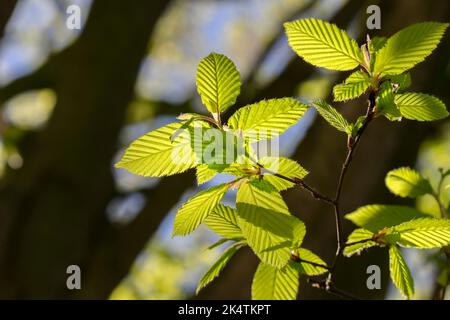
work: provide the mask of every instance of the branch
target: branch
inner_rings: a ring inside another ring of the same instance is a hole
[[[308,279],[308,283],[310,283],[313,288],[315,288],[323,290],[338,297],[349,300],[360,300],[359,298],[345,291],[338,288],[333,284],[327,281],[311,279],[312,278]]]
[[[339,204],[341,194],[344,181],[349,167],[353,158],[354,153],[365,131],[369,124],[374,118],[376,102],[376,92],[373,88],[369,93],[368,102],[368,106],[365,119],[355,138],[353,139],[349,139],[347,155],[341,170],[334,200],[334,209],[336,229],[337,244],[337,248],[334,260],[331,267],[328,279],[329,283],[332,279],[334,270],[345,246],[344,240],[342,234],[342,225]]]
[[[49,58],[47,62],[39,68],[33,72],[15,80],[9,83],[5,86],[0,89],[0,109],[2,104],[14,96],[23,92],[31,90],[49,88],[53,88],[56,81],[56,74],[58,71],[63,56],[64,56],[67,49]]]

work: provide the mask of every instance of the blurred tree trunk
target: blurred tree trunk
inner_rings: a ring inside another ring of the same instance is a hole
[[[73,45],[55,57],[51,57],[51,67],[46,74],[45,84],[50,84],[58,96],[56,108],[46,128],[39,133],[29,137],[22,147],[24,167],[6,178],[0,189],[0,297],[5,298],[106,298],[111,291],[127,272],[138,251],[123,247],[124,236],[109,223],[105,214],[105,208],[115,192],[111,170],[112,158],[117,149],[118,134],[123,125],[126,108],[134,95],[134,84],[154,26],[169,1],[113,1],[94,1],[85,29]],[[66,267],[72,264],[80,265],[82,272],[82,290],[69,291],[66,287]],[[128,262],[120,261],[123,254],[128,257]],[[139,247],[145,246],[145,238]]]
[[[384,185],[384,176],[389,170],[402,165],[414,166],[420,143],[431,134],[439,123],[427,124],[409,121],[394,123],[380,118],[370,126],[362,140],[352,163],[343,189],[341,205],[342,214],[348,213],[360,206],[371,203],[391,203],[400,201],[389,194]],[[327,194],[334,195],[335,187],[346,150],[346,137],[329,126],[322,118],[317,118],[307,133],[293,157],[311,172],[307,179],[308,183]],[[364,298],[383,298],[389,281],[387,256],[385,250],[373,249],[360,256],[349,259],[341,259],[336,272],[338,287]],[[320,255],[327,261],[331,261],[335,253],[336,239],[333,213],[330,207],[312,199],[309,194],[297,187],[285,193],[285,198],[291,211],[305,221],[307,228],[307,234],[304,245]],[[382,12],[382,29],[379,34],[388,36],[412,23],[431,20],[444,21],[450,16],[450,2],[440,1],[431,6],[423,1],[400,0],[393,2],[381,2]],[[248,250],[239,253],[224,271],[221,277],[201,294],[201,298],[233,298],[238,299],[249,298],[252,277],[257,265],[257,258]],[[444,99],[449,104],[450,95],[444,84],[448,86],[449,76],[446,72],[448,65],[448,54],[450,47],[450,40],[448,35],[432,57],[412,71],[413,83],[411,90],[428,92]],[[382,271],[382,290],[368,290],[366,286],[366,267],[372,264],[378,264]],[[284,96],[293,94],[292,79],[282,74],[273,88],[279,89],[270,92],[270,96]],[[354,119],[366,111],[366,102],[361,99],[340,109],[350,119]],[[331,296],[302,282],[300,291],[301,299],[331,298]],[[300,69],[305,64],[297,57],[288,67]],[[345,221],[345,238],[354,227]],[[365,6],[360,12],[365,20]],[[291,92],[285,91],[286,86]],[[285,87],[282,80],[286,80]]]
[[[0,39],[3,37],[5,28],[10,18],[11,17],[17,2],[16,0],[3,0],[0,4]]]

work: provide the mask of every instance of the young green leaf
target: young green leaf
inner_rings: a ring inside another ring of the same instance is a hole
[[[200,61],[197,70],[197,77],[196,82],[198,91],[203,103],[211,113],[215,114],[223,111],[235,103],[240,91],[240,76],[234,64],[229,58],[224,55],[215,53],[212,53]]]
[[[391,121],[396,121],[400,120],[402,116],[395,102],[395,97],[391,83],[385,81],[381,86],[377,101],[377,106],[378,112],[384,116]]]
[[[327,122],[338,130],[344,132],[346,132],[346,130],[349,126],[350,125],[346,119],[334,108],[325,102],[323,101],[318,101],[313,103],[314,106],[319,113]]]
[[[273,191],[266,191],[260,188],[249,182],[246,182],[241,185],[238,191],[238,200],[242,199],[244,202],[256,205],[262,208],[282,213],[286,215],[291,215],[288,208],[280,193]]]
[[[218,204],[213,210],[206,218],[204,222],[209,228],[219,235],[227,239],[236,239],[243,238],[242,232],[238,225],[237,216],[237,211],[230,207],[220,204]]]
[[[203,276],[200,281],[198,285],[196,290],[196,294],[198,294],[200,290],[204,288],[216,278],[218,277],[220,273],[225,267],[232,257],[239,249],[242,245],[242,243],[237,243],[227,249],[210,268]]]
[[[406,93],[404,94],[399,94],[395,95],[395,101],[397,105],[400,110],[401,115],[406,118],[411,120],[426,121],[432,121],[446,118],[449,114],[444,103],[436,97],[430,95],[418,93]]]
[[[200,192],[191,198],[185,203],[181,207],[178,211],[175,217],[174,223],[173,236],[180,235],[187,235],[196,229],[208,216],[218,204],[229,188],[231,184],[225,183]]]
[[[196,167],[196,174],[198,186],[205,183],[214,177],[217,173],[217,171],[209,168],[207,164],[202,164]]]
[[[414,282],[409,269],[404,260],[398,247],[392,244],[389,249],[390,269],[390,273],[392,281],[395,285],[406,298],[411,299],[414,293]]]
[[[228,126],[232,129],[242,131],[242,135],[254,142],[269,139],[282,133],[297,122],[304,114],[308,110],[308,105],[302,103],[292,98],[281,98],[277,99],[264,100],[259,102],[242,108],[232,115],[228,122]]]
[[[259,163],[267,170],[263,170],[263,174],[264,180],[269,182],[272,185],[279,191],[285,190],[294,186],[294,183],[292,182],[276,176],[274,173],[293,179],[302,179],[309,173],[295,161],[287,158],[279,157],[264,157],[259,159]]]
[[[351,39],[344,30],[340,29],[336,26],[327,22],[316,19],[310,18],[285,23],[284,25],[289,44],[296,53],[306,61],[313,65],[333,70],[345,71],[354,69],[363,62],[362,54],[355,40]]]
[[[406,197],[415,198],[422,195],[433,192],[432,188],[428,180],[427,180],[418,172],[414,170],[409,168],[404,167],[394,170],[390,171],[387,175],[385,179],[385,183],[389,190],[393,193],[397,195],[402,197]]]
[[[364,250],[374,246],[379,245],[375,241],[371,240],[374,234],[374,233],[366,229],[358,228],[353,231],[349,236],[347,240],[346,245],[344,249],[344,255],[348,257],[356,254],[358,255]]]
[[[367,74],[361,71],[356,71],[347,78],[343,84],[336,85],[333,89],[334,101],[344,101],[354,99],[364,94],[371,85],[371,82]]]
[[[293,237],[293,228],[299,220],[289,214],[287,207],[279,194],[273,192],[269,193],[261,190],[248,183],[244,183],[240,187],[237,194],[237,199],[238,223],[249,245],[255,253],[265,263],[280,268],[286,265],[290,258],[290,248]]]
[[[420,218],[429,217],[429,216],[415,209],[406,206],[384,205],[367,205],[359,208],[355,211],[346,215],[345,218],[351,221],[360,227],[373,232],[377,232],[382,229],[387,227],[391,227],[413,219]]]
[[[148,177],[160,177],[180,173],[192,168],[196,165],[195,157],[191,147],[191,140],[187,130],[183,130],[182,134],[176,134],[179,129],[183,126],[183,123],[172,123],[148,133],[135,140],[127,149],[123,157],[115,166],[117,168],[123,168],[135,174]],[[176,135],[172,142],[171,137]]]
[[[384,47],[388,39],[385,37],[379,37],[377,36],[371,39],[370,40],[369,51],[372,58],[376,53],[377,52]]]
[[[261,262],[258,267],[254,276],[252,284],[252,300],[294,300],[297,298],[299,283],[299,274],[295,267],[291,264],[286,265],[283,269],[279,269]]]
[[[404,90],[410,87],[412,82],[410,73],[402,73],[404,74],[394,75],[389,77],[390,82],[397,88],[396,91],[396,92]]]
[[[390,75],[396,75],[408,70],[424,60],[436,48],[449,24],[446,23],[424,22],[413,25],[401,30],[390,38],[382,49],[378,52],[376,61],[374,67],[375,74]]]
[[[300,273],[309,276],[315,276],[326,273],[328,271],[326,267],[326,263],[318,256],[309,250],[303,248],[295,249],[295,253],[300,260],[300,261],[295,263],[294,266]],[[318,266],[320,265],[325,266],[325,267]]]
[[[304,223],[302,221],[298,220],[296,224],[294,225],[292,233],[293,233],[293,238],[291,247],[295,249],[299,249],[303,242],[304,238],[306,234],[306,227]]]
[[[426,248],[435,248],[444,247],[450,244],[450,220],[445,219],[427,218],[422,218],[409,221],[394,227],[393,228],[394,232],[398,232],[400,236],[398,244],[405,247]]]

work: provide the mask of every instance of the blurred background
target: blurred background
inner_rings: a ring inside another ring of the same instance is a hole
[[[197,281],[223,249],[205,250],[218,237],[202,228],[186,238],[171,238],[173,214],[181,203],[198,190],[193,172],[162,179],[141,178],[113,168],[127,145],[142,134],[174,120],[179,113],[192,111],[203,112],[195,87],[195,72],[198,61],[212,51],[227,54],[236,64],[244,80],[237,107],[266,98],[292,96],[305,100],[321,97],[331,101],[330,92],[333,84],[342,81],[346,75],[314,69],[292,53],[283,34],[282,22],[304,17],[316,17],[334,22],[362,43],[367,34],[388,36],[416,21],[450,21],[450,2],[413,0],[380,1],[342,0],[155,0],[149,1],[91,0],[0,0],[0,298],[193,299]],[[380,118],[369,129],[360,146],[344,186],[343,212],[349,212],[366,203],[414,204],[431,214],[437,209],[429,198],[421,198],[417,204],[391,196],[384,186],[384,175],[391,169],[401,166],[415,167],[436,182],[439,167],[450,168],[450,124],[448,120],[426,124],[404,121],[392,123]],[[339,169],[345,155],[345,140],[310,109],[304,118],[281,137],[281,154],[296,159],[311,172],[306,181],[329,195],[334,190]],[[373,249],[361,256],[343,260],[337,271],[338,286],[366,298],[400,298],[389,284],[386,250]],[[328,207],[314,201],[300,189],[292,189],[283,194],[292,212],[305,221],[308,230],[305,246],[328,261],[333,257],[335,248],[334,219]],[[201,292],[198,299],[241,299],[250,297],[251,280],[257,264],[257,258],[247,248],[237,254],[218,280]],[[448,33],[434,54],[412,71],[413,83],[411,90],[434,94],[450,105],[450,37]],[[416,283],[416,299],[431,299],[438,288],[435,262],[440,258],[434,254],[407,250],[407,255]],[[82,290],[68,290],[66,286],[66,267],[72,264],[80,265],[82,273]],[[366,289],[366,267],[372,264],[380,265],[382,272],[382,290]],[[367,31],[366,26],[366,9],[371,3],[381,6],[381,30]],[[364,98],[336,107],[353,121],[366,110]],[[81,10],[81,30],[70,30],[66,25],[69,5],[77,5]],[[299,295],[304,299],[332,298],[302,282]],[[344,232],[349,233],[354,226],[346,222]],[[219,176],[202,188],[228,177]]]

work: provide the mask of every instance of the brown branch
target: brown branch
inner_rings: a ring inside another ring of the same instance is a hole
[[[372,89],[369,94],[368,101],[368,106],[365,119],[361,127],[358,131],[355,138],[350,137],[348,145],[348,150],[347,155],[341,170],[334,200],[334,209],[336,229],[337,245],[336,254],[329,273],[328,282],[331,282],[333,277],[336,266],[345,246],[344,240],[342,234],[342,224],[339,203],[346,174],[353,158],[354,153],[365,131],[369,124],[374,118],[376,102],[376,90]]]

